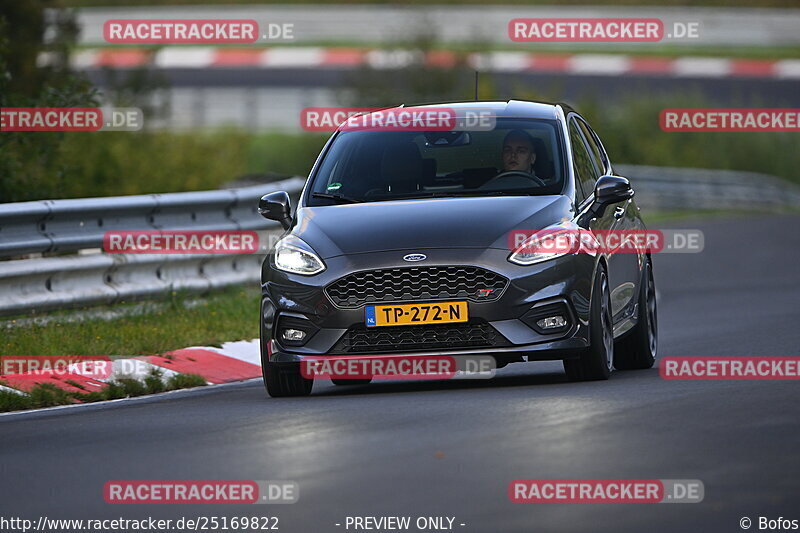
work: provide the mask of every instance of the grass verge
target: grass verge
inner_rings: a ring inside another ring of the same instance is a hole
[[[307,175],[329,135],[311,134],[289,135],[277,133],[251,133],[236,129],[218,129],[209,131],[185,133],[162,131],[118,132],[74,132],[58,133],[64,137],[51,164],[45,164],[15,145],[0,158],[10,158],[17,171],[0,177],[0,202],[177,192],[215,189],[240,176],[270,172],[276,175]],[[20,134],[19,142],[26,141]]]
[[[93,313],[85,320],[80,319],[82,311],[62,311],[37,315],[49,319],[37,322],[8,320],[1,325],[0,356],[5,355],[149,355],[192,346],[211,346],[234,340],[255,338],[259,335],[258,319],[261,291],[257,288],[232,287],[198,298],[173,293],[170,301],[146,314],[125,315],[119,311],[129,308],[134,308],[136,304],[122,304],[92,308],[92,311],[106,309],[115,311],[112,319],[104,319]]]
[[[141,396],[174,390],[190,388],[207,385],[205,379],[198,375],[190,374],[180,374],[172,376],[164,381],[159,370],[155,369],[142,380],[127,378],[121,378],[110,382],[103,390],[89,393],[68,392],[51,384],[36,385],[26,396],[0,389],[0,412],[4,412],[42,408],[81,403],[87,403]]]
[[[562,0],[561,5],[565,5],[658,6],[705,6],[728,7],[754,7],[753,0]],[[287,0],[141,0],[136,4],[143,5],[197,5],[208,4],[221,5],[244,4],[285,4]],[[429,0],[407,0],[403,2],[392,0],[295,0],[296,4],[318,4],[335,6],[340,5],[381,4],[417,5],[428,6]],[[451,5],[473,4],[486,5],[555,5],[554,0],[495,0],[487,2],[486,0],[439,0],[436,4]],[[126,7],[131,4],[130,0],[65,0],[61,3],[67,7],[86,7],[103,6]],[[760,0],[758,7],[796,7],[794,0]]]

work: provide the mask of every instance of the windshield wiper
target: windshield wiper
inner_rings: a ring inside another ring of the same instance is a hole
[[[340,203],[361,203],[364,201],[356,199],[337,194],[325,193],[315,192],[311,194],[313,198],[327,199],[339,202]]]

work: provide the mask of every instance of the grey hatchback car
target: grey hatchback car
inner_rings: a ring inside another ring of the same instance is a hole
[[[493,355],[499,368],[510,362],[561,360],[571,380],[606,380],[613,369],[641,369],[653,366],[657,347],[656,295],[651,254],[646,248],[633,253],[546,252],[517,248],[508,239],[516,231],[572,228],[593,231],[645,229],[629,180],[616,174],[602,143],[587,121],[568,105],[513,101],[437,104],[460,112],[491,109],[494,127],[480,131],[373,130],[340,128],[333,134],[318,157],[294,211],[286,192],[271,193],[260,199],[259,210],[264,217],[280,222],[286,230],[262,265],[261,354],[265,387],[271,396],[309,395],[314,382],[300,371],[300,363],[307,357],[405,355],[409,357]],[[346,385],[354,380],[333,380]]]

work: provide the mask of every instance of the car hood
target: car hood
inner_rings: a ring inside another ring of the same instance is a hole
[[[574,216],[571,203],[565,195],[538,196],[476,197],[409,200],[298,208],[297,223],[291,232],[309,244],[323,259],[337,256],[381,251],[447,248],[488,248],[509,249],[509,233],[514,230],[537,230]]]

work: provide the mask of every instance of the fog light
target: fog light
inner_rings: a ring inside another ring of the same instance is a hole
[[[306,332],[301,330],[288,328],[282,331],[282,338],[287,341],[296,341],[298,342],[303,340],[306,336]]]
[[[276,320],[276,325],[274,331],[274,338],[285,347],[298,347],[303,346],[313,338],[319,330],[309,319],[302,315],[281,313]]]
[[[560,315],[555,315],[557,316],[552,316],[541,319],[536,322],[537,326],[542,329],[549,329],[560,328],[564,327],[567,323],[566,319]]]

